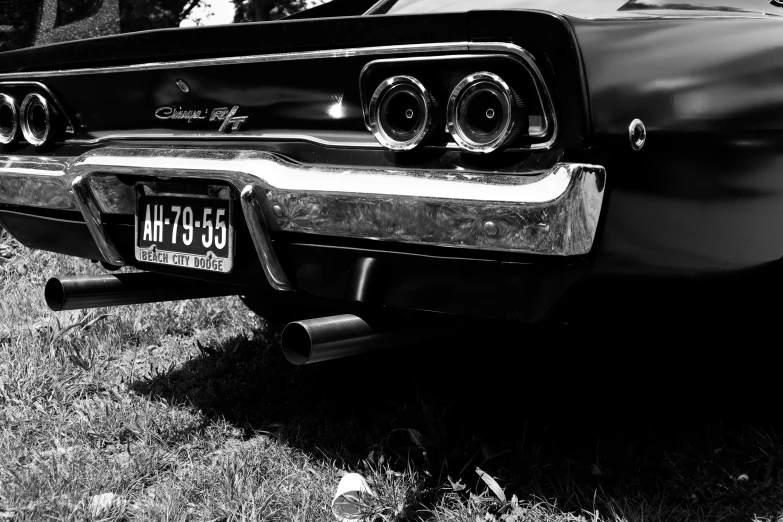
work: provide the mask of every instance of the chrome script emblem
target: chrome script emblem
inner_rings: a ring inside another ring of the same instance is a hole
[[[209,109],[186,110],[179,107],[167,106],[158,108],[155,112],[155,117],[162,120],[173,119],[185,119],[189,123],[195,120],[204,120],[208,118],[208,122],[222,122],[218,130],[221,132],[229,132],[235,130],[239,130],[241,126],[248,118],[248,116],[235,116],[240,106],[215,108]]]

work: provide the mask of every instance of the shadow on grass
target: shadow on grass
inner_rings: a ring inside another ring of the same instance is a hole
[[[301,367],[290,366],[281,355],[276,334],[234,338],[220,346],[203,347],[202,354],[170,372],[132,385],[136,393],[194,406],[213,419],[222,418],[245,430],[247,437],[263,431],[315,457],[352,469],[381,459],[398,470],[410,466],[420,472],[432,494],[420,500],[432,506],[442,486],[461,481],[474,491],[480,490],[476,465],[496,477],[507,491],[556,501],[558,508],[571,512],[616,511],[626,505],[628,520],[639,510],[658,509],[658,519],[684,516],[776,518],[783,503],[783,451],[771,423],[776,420],[771,414],[755,424],[738,415],[762,397],[725,386],[733,368],[716,359],[711,350],[694,345],[686,358],[680,343],[666,348],[667,333],[629,331],[599,340],[602,347],[585,342],[584,326],[525,328],[470,335],[448,345],[432,344]]]

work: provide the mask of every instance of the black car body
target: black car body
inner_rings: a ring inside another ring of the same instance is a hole
[[[651,1],[520,0],[450,1],[398,0],[364,6],[338,1],[277,22],[153,31],[70,42],[0,54],[0,91],[7,101],[2,123],[7,143],[0,147],[0,224],[26,246],[226,286],[274,305],[316,299],[341,307],[405,310],[536,322],[603,281],[676,281],[678,285],[698,278],[743,274],[776,263],[783,253],[783,182],[779,138],[783,121],[783,7],[760,0],[730,0],[692,4]],[[183,218],[203,246],[183,245]]]

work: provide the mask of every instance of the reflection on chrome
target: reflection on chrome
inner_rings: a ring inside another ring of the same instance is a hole
[[[646,129],[643,123],[640,119],[634,119],[629,126],[628,133],[631,146],[634,151],[640,151],[646,142]]]
[[[448,119],[447,127],[455,142],[464,150],[479,153],[489,153],[508,143],[519,132],[528,128],[528,123],[522,102],[504,80],[491,72],[478,72],[467,76],[455,87],[448,101],[447,110]]]
[[[39,94],[35,93],[27,94],[22,103],[20,111],[20,123],[23,135],[26,141],[32,145],[37,146],[41,146],[50,141],[53,136],[53,115],[47,100]]]
[[[345,168],[301,165],[264,152],[239,150],[107,148],[92,151],[64,165],[57,174],[43,168],[20,171],[13,157],[0,157],[0,186],[8,180],[25,187],[44,187],[47,195],[28,191],[0,191],[0,204],[23,206],[44,206],[51,201],[51,208],[75,208],[69,193],[70,179],[89,175],[89,190],[78,204],[97,225],[96,214],[133,214],[133,192],[116,177],[127,174],[139,178],[153,176],[186,179],[222,180],[239,192],[253,184],[261,215],[273,230],[482,249],[563,256],[586,254],[591,250],[603,199],[606,176],[604,167],[564,162],[531,176],[403,169]],[[31,158],[19,159],[20,164],[29,166]]]
[[[0,92],[0,144],[8,144],[13,142],[17,137],[19,125],[19,120],[18,107],[15,100],[10,96]]]
[[[114,266],[121,266],[125,265],[125,261],[112,241],[107,234],[101,217],[101,213],[96,202],[90,186],[90,175],[76,176],[71,183],[75,201],[95,242],[105,261]]]
[[[65,158],[57,158],[26,156],[0,156],[0,203],[25,207],[46,208],[54,210],[78,210],[70,194],[70,184],[64,175],[69,163]]]
[[[63,131],[67,134],[75,134],[75,127],[68,114],[63,111],[62,106],[53,92],[45,84],[35,81],[0,81],[0,88],[4,89],[9,88],[23,87],[25,92],[37,91],[43,93],[51,101],[54,108],[63,119],[64,127]],[[20,73],[23,74],[30,74],[28,73]]]
[[[409,150],[414,148],[424,140],[432,128],[433,124],[433,103],[430,95],[422,84],[412,76],[393,76],[382,82],[373,93],[369,105],[369,121],[371,131],[381,145],[392,150]]]
[[[107,148],[90,152],[77,159],[65,172],[68,177],[91,173],[97,176],[127,175],[224,180],[240,192],[249,184],[257,185],[265,197],[263,214],[273,229],[317,234],[430,244],[444,246],[557,255],[584,255],[591,250],[603,199],[606,173],[603,167],[583,164],[561,163],[534,176],[521,176],[467,172],[344,168],[300,165],[263,152],[227,150]],[[102,212],[112,213],[115,201],[130,197],[123,186],[116,186],[116,197],[96,201]],[[498,232],[490,237],[483,228],[485,221],[492,221]],[[278,217],[270,208],[279,205],[283,215]]]
[[[263,211],[262,198],[258,195],[264,191],[258,189],[252,184],[248,184],[241,191],[240,198],[244,216],[263,270],[271,287],[277,290],[284,291],[292,290],[292,287],[273,249],[268,227]]]

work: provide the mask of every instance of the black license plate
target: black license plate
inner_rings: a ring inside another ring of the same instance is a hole
[[[206,194],[185,194],[170,192],[153,183],[139,183],[137,187],[136,209],[135,250],[136,259],[140,261],[217,272],[230,272],[233,266],[234,241],[233,208],[230,190],[226,187],[210,186],[206,188]]]

